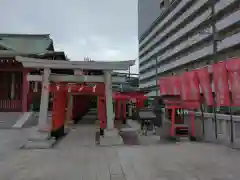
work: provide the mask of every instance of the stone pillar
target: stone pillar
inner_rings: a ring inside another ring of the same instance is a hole
[[[43,78],[42,85],[41,100],[39,116],[38,126],[38,130],[41,131],[49,131],[50,126],[49,128],[48,117],[48,111],[49,93],[49,81],[50,69],[48,68],[44,68]]]
[[[115,128],[114,127],[114,118],[113,109],[112,90],[112,80],[111,71],[106,71],[104,72],[105,86],[106,105],[107,124],[107,126],[104,132],[104,136],[101,136],[100,139],[100,145],[118,145],[123,144],[123,141],[117,129]]]
[[[27,98],[29,90],[29,82],[27,80],[28,71],[25,69],[24,68],[23,75],[23,80],[22,89],[23,87],[22,92],[22,110],[23,112],[27,112],[28,111],[27,106],[28,105],[27,102]]]
[[[129,100],[129,104],[128,109],[129,107],[128,111],[128,115],[131,119],[132,117],[132,102],[133,101]]]
[[[112,80],[111,71],[106,71],[104,72],[105,80],[105,86],[106,102],[106,106],[107,122],[107,129],[113,129],[114,127],[114,123],[113,108],[112,91]]]
[[[27,143],[24,146],[24,148],[29,149],[40,149],[51,148],[54,144],[56,141],[56,139],[52,138],[50,138],[50,124],[48,121],[48,110],[49,90],[49,78],[50,72],[51,72],[49,68],[45,68],[44,70],[42,83],[41,100],[39,116],[38,122],[38,126],[35,130],[34,128],[33,131],[29,138],[28,139]]]
[[[40,83],[36,81],[35,83],[34,81],[34,88],[33,92],[38,92],[38,83]]]

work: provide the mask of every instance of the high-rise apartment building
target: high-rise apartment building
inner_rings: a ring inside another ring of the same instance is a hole
[[[194,69],[218,61],[233,57],[240,56],[240,0],[138,0],[139,4],[138,10],[139,54],[139,84],[140,88],[149,91],[149,96],[154,96],[159,93],[156,79],[158,79],[162,76],[166,76],[174,74],[178,74],[188,70]]]

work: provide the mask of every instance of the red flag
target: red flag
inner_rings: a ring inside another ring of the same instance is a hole
[[[212,93],[212,88],[210,78],[210,73],[208,72],[208,68],[206,67],[201,69],[196,70],[198,78],[202,92],[203,93],[206,104],[210,106],[214,105],[214,101]]]
[[[197,77],[197,75],[195,71],[189,71],[191,72],[186,72],[182,75],[181,80],[181,96],[182,100],[187,101],[199,101],[200,99],[200,94],[199,83]]]
[[[168,90],[166,80],[165,78],[161,78],[159,81],[160,94],[163,95],[167,95]]]
[[[226,63],[227,68],[229,77],[229,88],[231,91],[232,101],[232,105],[235,106],[240,106],[240,59],[230,59],[232,60],[228,60]]]
[[[226,67],[228,71],[236,71],[240,69],[240,58],[232,58],[234,59],[230,59],[226,61]]]
[[[228,79],[227,75],[226,62],[218,62],[212,66],[213,68],[213,75],[214,89],[216,97],[216,105],[219,106],[230,106],[230,97],[229,90]]]
[[[181,87],[179,86],[181,86],[180,77],[178,76],[173,76],[171,77],[172,79],[173,93],[175,95],[180,95],[180,91]]]
[[[166,77],[167,90],[167,94],[170,95],[174,95],[173,92],[173,88],[172,77]]]
[[[185,101],[188,99],[187,97],[189,93],[189,84],[187,80],[185,75],[181,75],[180,78],[181,79],[180,92],[181,99]]]

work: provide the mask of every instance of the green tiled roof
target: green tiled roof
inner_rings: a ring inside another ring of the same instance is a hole
[[[0,57],[5,57],[24,56],[29,57],[29,56],[37,58],[44,58],[52,55],[60,60],[66,60],[66,58],[65,53],[61,51],[57,52],[54,50],[53,41],[50,37],[49,34],[0,34]]]
[[[27,54],[34,54],[45,53],[52,43],[53,43],[51,37],[50,39],[49,35],[38,35],[18,34],[0,34],[0,46],[6,49],[7,50],[15,51],[15,52]]]

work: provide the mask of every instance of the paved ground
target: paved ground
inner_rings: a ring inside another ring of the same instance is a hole
[[[12,127],[23,114],[20,112],[10,112],[12,113],[6,112],[0,112],[0,130],[3,129],[8,129],[12,128]]]
[[[10,157],[14,154],[19,151],[19,147],[21,147],[26,141],[28,136],[30,132],[30,129],[20,129],[22,130],[14,129],[1,129],[0,132],[0,162]],[[0,180],[1,178],[1,173],[0,175]]]
[[[92,125],[80,125],[74,130],[53,149],[45,150],[16,150],[0,161],[0,179],[3,180],[92,180],[181,180],[238,180],[240,176],[240,152],[220,145],[201,144],[185,142],[176,144],[157,144],[145,146],[129,146],[107,147],[100,147],[95,145],[94,135],[95,127]],[[0,148],[1,150],[5,145],[1,143]],[[4,139],[1,135],[0,142]]]

